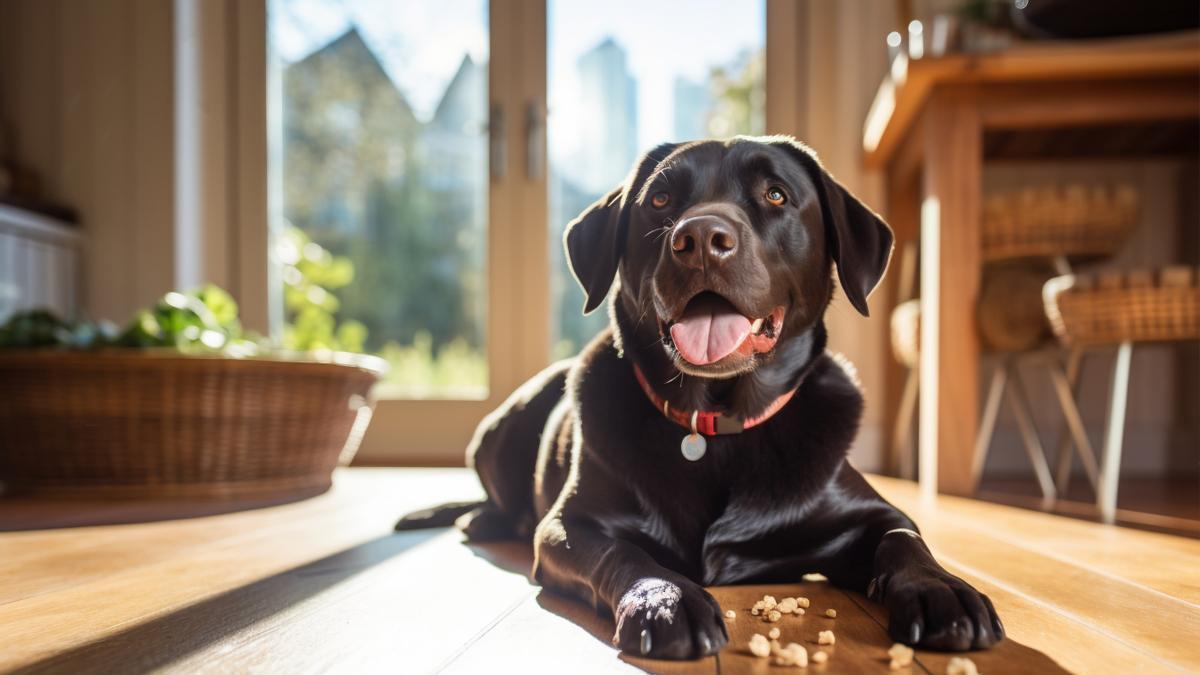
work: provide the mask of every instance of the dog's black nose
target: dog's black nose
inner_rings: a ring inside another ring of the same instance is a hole
[[[736,228],[721,217],[710,215],[701,215],[682,220],[675,227],[671,235],[671,246],[673,254],[678,261],[686,267],[703,270],[709,264],[719,265],[736,254],[738,250],[739,240]]]

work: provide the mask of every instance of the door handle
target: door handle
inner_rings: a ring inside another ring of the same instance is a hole
[[[545,170],[546,144],[546,112],[544,104],[537,100],[532,100],[527,103],[525,112],[526,170],[526,175],[529,180],[539,180],[544,176]]]
[[[493,181],[500,181],[505,177],[507,165],[507,143],[505,131],[505,124],[503,107],[498,103],[493,103],[490,108],[487,126],[489,138],[489,163],[490,173]]]

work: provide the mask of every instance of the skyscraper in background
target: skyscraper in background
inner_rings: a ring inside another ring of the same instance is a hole
[[[636,83],[627,66],[626,52],[610,37],[579,57],[578,64],[580,102],[578,124],[579,138],[583,140],[579,149],[577,180],[585,190],[602,195],[625,176],[638,153],[637,125],[637,94]]]
[[[674,140],[680,141],[701,139],[709,136],[708,119],[713,103],[709,82],[705,81],[697,82],[682,76],[677,76],[674,81],[673,92],[673,128]]]

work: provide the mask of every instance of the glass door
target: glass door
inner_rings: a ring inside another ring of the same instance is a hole
[[[381,355],[391,367],[381,393],[386,398],[485,399],[488,393],[487,328],[487,247],[488,223],[487,131],[489,38],[486,0],[441,0],[437,3],[360,0],[273,0],[269,8],[270,44],[280,86],[278,148],[281,219],[274,246],[281,268],[284,321],[281,339],[286,348],[362,351]]]

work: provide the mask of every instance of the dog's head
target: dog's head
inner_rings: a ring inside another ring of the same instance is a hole
[[[832,294],[831,263],[836,265],[844,295],[861,314],[867,315],[867,297],[885,272],[894,239],[888,226],[833,179],[806,147],[785,136],[662,145],[646,154],[623,183],[571,222],[564,237],[571,268],[586,293],[585,313],[595,310],[607,297],[615,277],[621,277],[618,301],[642,332],[656,331],[667,357],[684,373],[707,378],[730,378],[770,362],[788,341],[810,330],[822,316]]]

